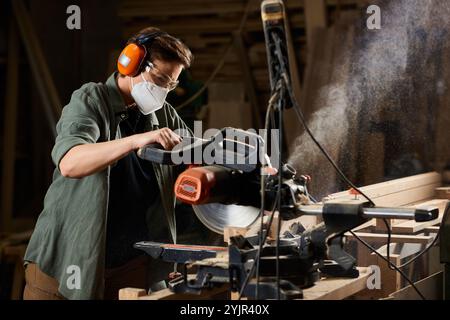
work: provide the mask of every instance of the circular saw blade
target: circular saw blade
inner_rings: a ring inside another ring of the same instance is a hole
[[[222,235],[225,227],[247,227],[254,223],[259,214],[259,209],[250,206],[228,205],[217,203],[210,203],[212,204],[197,205],[193,205],[194,212],[202,223],[211,230]]]

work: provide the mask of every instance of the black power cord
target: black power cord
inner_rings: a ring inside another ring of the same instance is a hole
[[[261,251],[262,251],[264,240],[263,242],[264,219],[265,197],[265,172],[261,172],[261,182],[260,191],[261,195],[260,216],[260,224],[259,245],[258,258]],[[273,107],[275,100],[279,97],[279,92],[277,91],[269,98],[269,103],[265,118],[265,127],[263,142],[264,140],[264,148],[263,157],[265,157],[267,153],[267,133],[269,126],[269,122],[271,118],[272,107]],[[255,293],[256,300],[259,296],[259,285],[260,277],[259,272],[260,260],[259,257],[256,261],[256,273],[257,283]],[[244,282],[248,284],[248,279]],[[247,284],[243,288],[244,290]]]
[[[273,221],[274,214],[278,204],[279,199],[280,201],[279,193],[277,193],[277,199],[275,204],[271,212],[268,224],[268,226],[265,233],[263,232],[264,236],[262,237],[262,241],[260,242],[260,246],[257,253],[255,257],[255,260],[251,267],[251,268],[246,277],[240,290],[238,300],[240,300],[244,291],[247,286],[250,279],[252,277],[255,270],[256,265],[259,264],[260,256],[260,255],[262,251],[262,245],[266,240],[271,226]]]
[[[257,282],[255,290],[255,296],[257,300],[259,296],[259,286],[260,276],[259,274],[260,258],[262,250],[272,224],[275,210],[281,202],[281,192],[279,187],[277,191],[275,204],[271,212],[266,231],[264,234],[264,225],[263,221],[264,217],[265,199],[265,172],[261,172],[261,205],[260,210],[261,220],[258,251],[253,264],[242,285],[238,299],[240,300],[245,289],[256,268],[256,274]],[[265,157],[267,152],[267,133],[269,129],[269,123],[273,123],[273,119],[272,114],[275,103],[282,93],[281,82],[280,80],[277,84],[276,89],[269,100],[265,118],[265,127],[264,148],[263,157]],[[280,169],[281,167],[281,161],[280,163]]]
[[[387,262],[388,266],[399,273],[412,287],[421,298],[422,300],[426,300],[426,299],[422,293],[421,293],[413,282],[404,272],[376,250],[376,249],[371,246],[365,241],[358,236],[352,231],[349,232],[359,241],[370,250],[372,251],[385,261]]]
[[[281,82],[280,94],[277,111],[278,111],[278,131],[279,129],[278,138],[279,149],[278,152],[278,187],[277,191],[279,195],[278,207],[277,208],[278,213],[276,238],[276,273],[277,295],[277,300],[280,300],[280,277],[279,254],[280,241],[281,219],[281,193],[283,174],[282,156],[283,152],[283,120],[283,109],[285,108],[285,104],[284,95],[285,91],[284,87]]]

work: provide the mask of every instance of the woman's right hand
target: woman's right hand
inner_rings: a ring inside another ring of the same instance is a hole
[[[165,150],[171,150],[175,145],[179,144],[182,140],[180,136],[167,127],[160,129],[143,133],[132,136],[133,140],[134,149],[138,149],[146,146],[150,144],[158,143],[162,145]]]

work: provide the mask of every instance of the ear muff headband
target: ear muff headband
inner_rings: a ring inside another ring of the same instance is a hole
[[[156,38],[167,33],[160,31],[156,31],[147,35],[139,37],[133,42],[127,45],[123,50],[120,55],[118,59],[117,66],[118,70],[122,75],[127,76],[135,76],[141,71],[143,63],[147,59],[148,53],[146,47],[147,44]]]

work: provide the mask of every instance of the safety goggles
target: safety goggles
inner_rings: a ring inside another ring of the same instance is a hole
[[[169,91],[173,90],[178,86],[179,82],[180,81],[174,80],[169,76],[166,74],[162,72],[151,62],[147,62],[145,70],[150,76],[152,82],[158,86],[168,89]]]

